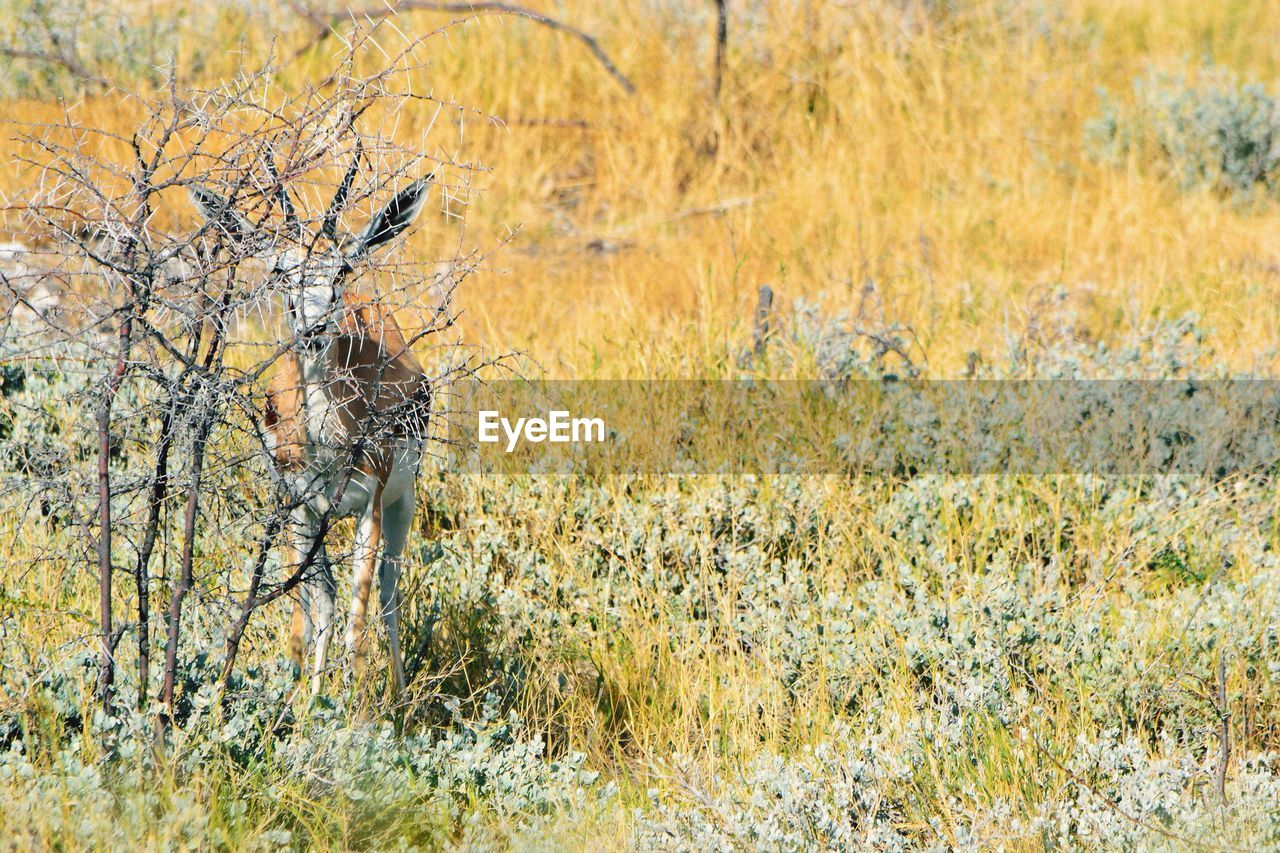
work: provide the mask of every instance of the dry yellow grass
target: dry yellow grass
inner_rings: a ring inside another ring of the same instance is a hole
[[[801,15],[773,3],[752,26],[732,30],[722,103],[716,107],[710,93],[711,19],[706,15],[659,15],[647,4],[562,3],[555,13],[596,36],[639,89],[629,98],[578,43],[525,21],[490,16],[456,24],[418,50],[431,67],[407,84],[480,111],[437,116],[427,106],[405,108],[397,134],[411,142],[436,118],[431,140],[441,154],[484,167],[466,210],[466,247],[491,248],[515,229],[519,232],[463,295],[469,337],[496,349],[524,347],[556,376],[704,375],[718,371],[728,340],[740,338],[759,282],[772,282],[784,300],[826,293],[834,306],[855,306],[870,281],[887,317],[910,324],[921,338],[934,375],[955,375],[970,349],[994,343],[1005,329],[1018,333],[1048,288],[1063,285],[1080,311],[1085,328],[1103,336],[1157,316],[1197,310],[1225,344],[1223,353],[1235,366],[1265,369],[1254,354],[1275,349],[1280,322],[1280,217],[1272,206],[1235,209],[1210,192],[1184,194],[1142,162],[1119,169],[1091,162],[1084,149],[1084,123],[1096,113],[1099,86],[1124,96],[1134,76],[1153,68],[1176,68],[1202,56],[1225,57],[1246,76],[1274,76],[1280,13],[1264,2],[1075,2],[1041,23],[1034,4],[979,3],[942,19],[906,14],[912,3],[868,4],[851,9],[817,6]],[[131,129],[129,105],[98,97],[78,107],[86,121],[126,134]],[[442,251],[458,242],[458,225],[441,217],[421,230],[418,252]],[[327,65],[328,43],[285,69],[286,86],[313,79]],[[415,13],[398,17],[395,27],[418,35],[449,23],[450,15]],[[268,48],[266,34],[237,32],[231,15],[223,38],[260,57]],[[8,114],[32,121],[55,111],[51,105],[9,104]],[[385,25],[374,36],[390,51],[404,39]],[[11,191],[22,176],[7,169],[0,188]],[[210,81],[233,69],[229,64],[201,71]]]
[[[480,166],[461,221],[438,214],[419,229],[408,250],[425,256],[504,245],[460,292],[464,337],[495,352],[524,349],[553,376],[585,378],[716,376],[734,372],[733,354],[746,342],[758,284],[771,283],[783,302],[823,295],[834,310],[873,303],[886,319],[912,327],[934,376],[959,376],[972,350],[995,354],[1034,322],[1049,294],[1063,288],[1085,334],[1114,339],[1155,319],[1197,311],[1229,366],[1272,376],[1280,365],[1280,209],[1272,202],[1238,205],[1209,190],[1183,191],[1138,154],[1120,167],[1091,160],[1084,139],[1103,87],[1124,100],[1136,75],[1211,57],[1251,78],[1280,75],[1280,8],[1263,0],[1065,0],[1060,4],[982,0],[931,18],[910,0],[841,4],[770,3],[732,30],[722,98],[711,98],[711,4],[680,13],[655,0],[602,4],[562,0],[553,14],[594,35],[639,90],[629,98],[577,42],[521,20],[488,16],[455,24],[417,50],[430,68],[405,84],[467,108],[436,115],[433,107],[405,107],[395,128],[400,142],[426,139],[441,158]],[[627,807],[641,802],[653,763],[681,751],[708,774],[731,771],[756,752],[817,740],[843,717],[830,703],[820,662],[797,693],[779,683],[770,648],[702,655],[700,626],[663,615],[661,590],[618,617],[621,629],[590,647],[552,651],[572,663],[531,674],[524,712],[623,785]],[[1162,583],[1145,575],[1124,586],[1159,558],[1168,541],[1135,541],[1129,506],[1104,519],[1071,487],[1048,480],[1016,483],[1030,510],[1018,520],[1000,497],[981,492],[943,533],[937,554],[964,587],[1006,543],[1033,539],[1038,523],[1073,524],[1061,574],[1042,581],[1119,624],[1127,606],[1152,617],[1133,632],[1136,646],[1179,649],[1180,611],[1130,593]],[[1055,797],[1068,783],[1025,741],[996,725],[967,733],[966,750],[934,755],[913,782],[925,806],[902,819],[924,837],[928,809]],[[905,547],[876,532],[878,486],[820,481],[806,495],[829,528],[802,556],[818,590],[846,590],[873,579],[871,564],[893,566]],[[561,529],[578,496],[570,486],[510,500],[522,513],[493,522],[519,529],[553,574],[593,565],[592,544]],[[1089,696],[1045,675],[1041,737],[1067,752],[1093,711]],[[910,720],[923,694],[903,655],[902,671],[857,673],[885,715]],[[485,506],[507,506],[486,484],[459,479],[442,488],[479,528]],[[128,134],[130,105],[96,95],[76,107],[85,123]],[[228,13],[214,37],[263,57],[271,40]],[[283,69],[281,84],[299,87],[327,70],[332,41]],[[628,817],[616,813],[603,828],[559,828],[577,846],[626,836]],[[419,35],[448,23],[450,16],[420,12],[399,16],[394,26]],[[57,104],[7,103],[6,115],[28,123],[57,115]],[[0,193],[15,193],[30,176],[9,168],[0,174]],[[706,553],[691,557],[691,584],[714,574]],[[1243,545],[1225,577],[1244,580],[1251,571]],[[213,82],[235,70],[232,56],[199,72]],[[616,498],[619,530],[632,497],[605,491],[604,504]],[[375,33],[389,51],[403,40],[389,25]],[[944,814],[938,841],[955,844],[955,822]],[[1251,747],[1274,747],[1274,731],[1258,729]],[[167,215],[190,217],[184,198],[174,197]],[[31,595],[57,601],[59,591],[35,585]],[[20,146],[5,138],[0,157],[8,162]],[[1028,835],[1008,842],[1031,850],[1040,838]],[[765,483],[758,502],[775,510]],[[277,626],[261,625],[262,648]],[[729,626],[733,612],[708,621]]]

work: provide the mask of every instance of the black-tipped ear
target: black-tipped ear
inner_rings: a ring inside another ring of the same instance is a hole
[[[426,199],[428,186],[427,179],[419,179],[401,191],[382,209],[375,214],[364,229],[357,236],[351,255],[356,258],[362,256],[372,249],[393,239],[407,229],[422,208]]]
[[[230,236],[239,240],[247,239],[254,230],[248,221],[231,207],[227,199],[203,186],[193,184],[188,187],[193,204],[206,220],[213,222]]]

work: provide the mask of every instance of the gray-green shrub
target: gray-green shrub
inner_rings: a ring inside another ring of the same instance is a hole
[[[1221,66],[1207,65],[1192,74],[1151,72],[1135,79],[1131,104],[1122,104],[1103,91],[1100,114],[1087,125],[1087,143],[1092,153],[1106,160],[1118,160],[1153,150],[1161,166],[1184,188],[1208,185],[1241,199],[1280,191],[1280,100],[1260,82],[1242,82],[1237,74]]]

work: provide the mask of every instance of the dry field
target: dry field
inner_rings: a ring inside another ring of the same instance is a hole
[[[78,533],[37,519],[20,470],[4,467],[0,525],[0,833],[13,848],[243,848],[1042,849],[1280,848],[1280,577],[1275,468],[1216,478],[981,475],[510,477],[473,476],[427,462],[407,575],[411,628],[428,633],[407,701],[354,701],[340,683],[314,704],[298,697],[284,653],[287,608],[267,609],[249,632],[239,699],[219,702],[200,678],[222,631],[213,580],[242,572],[241,553],[215,537],[199,544],[190,644],[182,648],[190,716],[156,749],[150,709],[104,721],[93,698],[97,578],[67,558]],[[1263,0],[730,0],[722,88],[714,92],[715,3],[696,0],[530,1],[540,11],[590,34],[636,90],[630,95],[579,39],[509,14],[407,11],[382,21],[359,58],[371,67],[421,35],[404,90],[433,96],[370,119],[398,142],[445,162],[453,190],[434,197],[402,252],[430,260],[479,251],[484,261],[457,291],[458,336],[488,355],[518,350],[521,369],[567,379],[877,377],[885,372],[931,378],[1276,378],[1280,349],[1280,8]],[[281,92],[321,84],[342,41],[333,35],[312,48],[314,18],[266,3],[104,3],[110,24],[75,27],[73,4],[0,1],[3,237],[40,248],[44,235],[23,232],[18,201],[39,178],[22,132],[63,115],[129,138],[142,103],[120,91],[159,91],[170,55],[185,86],[211,86],[276,52]],[[0,457],[36,433],[18,411],[59,405],[60,386],[24,359],[21,330],[5,326],[0,365],[26,371],[23,388],[6,392]],[[776,291],[775,336],[766,355],[743,367],[759,285]],[[157,200],[157,224],[193,225],[191,204],[176,190]],[[75,66],[32,59],[58,33],[74,32]],[[167,601],[171,576],[158,572],[153,595]],[[119,88],[77,78],[86,68]],[[119,613],[134,605],[121,579]]]

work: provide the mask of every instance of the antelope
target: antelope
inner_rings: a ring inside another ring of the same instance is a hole
[[[354,676],[364,671],[369,598],[375,570],[378,576],[380,610],[386,624],[395,690],[406,686],[399,627],[401,558],[416,512],[415,484],[423,453],[431,401],[430,382],[390,310],[346,287],[370,253],[403,233],[422,209],[430,176],[404,187],[355,235],[340,230],[341,214],[359,165],[359,151],[326,211],[318,234],[306,235],[287,190],[270,165],[289,234],[284,251],[275,250],[281,241],[272,238],[260,255],[271,267],[271,281],[285,292],[285,315],[291,339],[268,389],[262,424],[275,469],[297,501],[286,528],[286,540],[295,568],[311,558],[313,567],[299,584],[289,643],[290,656],[304,673],[308,645],[314,644],[311,663],[311,693],[315,696],[327,665],[327,650],[334,623],[336,586],[323,539],[325,519],[354,515],[358,518],[353,546],[352,591],[345,643]],[[259,229],[231,210],[228,200],[197,184],[189,189],[195,206],[206,219],[245,235]]]

